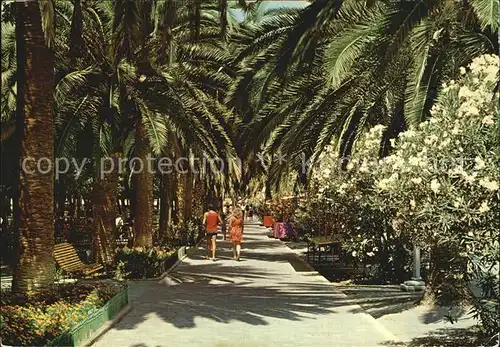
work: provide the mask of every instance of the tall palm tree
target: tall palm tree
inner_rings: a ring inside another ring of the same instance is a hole
[[[232,79],[222,66],[229,61],[229,53],[221,46],[218,4],[197,2],[193,9],[187,4],[158,1],[152,6],[141,4],[122,3],[118,0],[115,4],[115,12],[132,20],[126,25],[115,17],[115,34],[118,50],[136,69],[140,80],[137,86],[137,92],[132,94],[131,102],[120,109],[123,113],[126,108],[134,113],[131,117],[136,133],[143,128],[153,141],[148,143],[136,136],[134,145],[136,152],[143,156],[171,153],[176,158],[193,153],[215,157],[226,153],[229,157],[236,157],[230,136],[230,123],[236,120],[233,114],[224,107],[219,96],[220,91],[227,90]],[[136,223],[136,232],[142,246],[149,246],[151,238],[151,208],[152,198],[145,197],[145,193],[152,192],[152,173],[144,172],[135,176],[137,180],[136,192],[142,196],[137,196]],[[191,181],[185,178],[174,180],[178,185],[176,201],[181,203],[192,194]],[[141,37],[140,44],[133,51],[138,53],[134,56],[131,51],[130,37]],[[177,209],[181,216],[190,216],[190,203],[183,205],[182,210]],[[155,27],[150,18],[157,18]]]
[[[20,139],[20,157],[22,165],[20,172],[19,205],[19,258],[14,273],[12,288],[14,292],[30,295],[48,289],[53,285],[55,270],[55,266],[52,254],[54,243],[53,229],[54,213],[52,202],[54,198],[54,170],[52,165],[54,161],[53,119],[52,114],[54,82],[54,56],[48,45],[52,45],[53,37],[48,29],[44,34],[44,28],[53,16],[52,4],[48,1],[18,2],[16,23],[18,81],[17,86],[17,135]],[[41,170],[37,168],[37,162],[44,162]],[[46,11],[46,15],[42,21],[41,8]]]

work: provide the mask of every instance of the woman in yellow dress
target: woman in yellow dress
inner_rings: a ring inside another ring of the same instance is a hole
[[[241,207],[236,206],[231,217],[230,222],[230,228],[231,226],[230,234],[230,238],[232,242],[233,246],[233,259],[239,261],[240,259],[241,244],[243,232],[243,215]]]

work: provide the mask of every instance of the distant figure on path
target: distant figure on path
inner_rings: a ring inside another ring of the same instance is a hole
[[[246,220],[249,220],[249,215],[250,205],[246,204],[245,209],[245,214]]]
[[[233,214],[230,220],[230,224],[231,228],[230,233],[230,238],[232,242],[233,246],[233,259],[240,260],[241,243],[243,234],[243,213],[240,207],[238,206],[233,210]]]
[[[249,218],[252,222],[254,219],[254,208],[252,204],[250,204],[249,211],[248,210]]]
[[[230,212],[228,204],[224,209],[222,213],[222,221],[223,221],[221,229],[222,229],[223,236],[223,240],[226,240],[227,224],[228,220],[227,220],[230,216]]]
[[[217,229],[219,223],[222,224],[223,222],[219,214],[215,210],[214,212],[213,206],[209,203],[208,211],[204,213],[203,219],[203,223],[206,228],[207,252],[207,259],[215,260],[216,245]]]

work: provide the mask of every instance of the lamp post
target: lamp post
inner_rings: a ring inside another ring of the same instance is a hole
[[[420,248],[414,244],[413,251],[413,276],[410,281],[406,281],[401,285],[401,289],[405,291],[421,291],[425,290],[425,283],[421,277],[420,272],[421,263],[420,254]]]

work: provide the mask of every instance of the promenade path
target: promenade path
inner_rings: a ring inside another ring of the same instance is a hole
[[[96,342],[93,346],[123,346],[146,347],[166,346],[241,347],[262,347],[293,346],[318,347],[347,346],[368,347],[386,345],[388,341],[396,340],[395,336],[300,259],[280,241],[268,238],[266,229],[257,225],[246,225],[241,263],[233,260],[229,242],[218,240],[218,260],[214,262],[204,259],[205,252],[203,248],[193,249],[180,265],[161,281],[138,281],[130,283],[130,293],[131,311]]]

